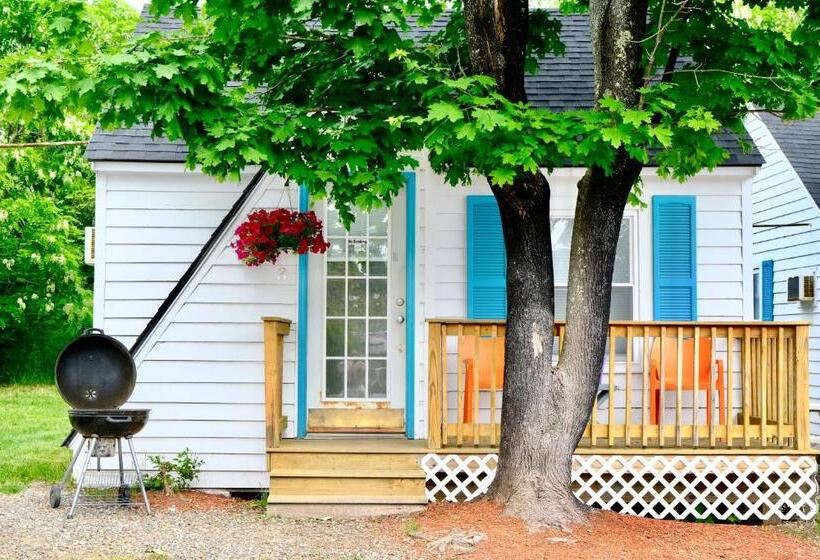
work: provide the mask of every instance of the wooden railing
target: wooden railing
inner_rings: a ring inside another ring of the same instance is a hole
[[[621,321],[610,323],[606,357],[601,372],[601,385],[589,423],[579,444],[578,451],[635,448],[697,449],[714,448],[745,450],[786,449],[809,450],[808,343],[808,324],[803,322],[655,322]],[[502,368],[494,343],[503,346],[505,322],[456,319],[436,319],[428,322],[429,412],[428,447],[469,446],[496,447],[500,438],[500,413],[503,396],[503,378],[487,374]],[[555,359],[564,336],[564,324],[555,326]],[[465,413],[465,402],[470,401],[470,411]],[[465,395],[469,385],[472,395]]]
[[[284,337],[290,333],[291,321],[280,317],[263,317],[264,333],[264,367],[265,401],[266,443],[267,448],[279,447],[282,435],[287,425],[287,418],[282,415],[283,352],[284,346]]]

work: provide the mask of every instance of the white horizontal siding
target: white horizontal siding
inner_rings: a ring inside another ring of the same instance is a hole
[[[786,280],[791,276],[811,274],[818,276],[820,272],[820,211],[766,126],[757,117],[750,117],[746,123],[751,136],[766,161],[753,183],[752,199],[754,222],[778,224],[807,223],[804,227],[754,228],[753,253],[756,266],[763,260],[774,260],[774,319],[779,320],[806,320],[814,322],[810,328],[809,349],[810,398],[820,400],[820,306],[814,302],[788,302]],[[820,436],[820,419],[812,414],[812,435]]]
[[[143,460],[149,454],[173,454],[187,448],[205,461],[199,487],[260,488],[266,485],[264,403],[264,355],[262,315],[297,317],[296,258],[283,258],[279,264],[251,269],[240,263],[229,245],[237,225],[253,207],[266,206],[281,196],[280,183],[266,178],[247,202],[248,206],[225,233],[137,355],[138,381],[127,407],[151,408],[150,421],[134,441]],[[130,346],[229,211],[249,177],[242,183],[219,184],[200,174],[182,173],[171,164],[166,172],[155,166],[149,172],[111,173],[98,183],[105,186],[105,201],[98,215],[98,239],[102,240],[96,272],[100,277],[95,323]],[[289,419],[289,434],[295,419],[296,324],[285,344],[284,358],[283,412]]]

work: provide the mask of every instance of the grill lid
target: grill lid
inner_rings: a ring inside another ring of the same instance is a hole
[[[55,381],[62,398],[75,409],[109,409],[118,407],[125,403],[133,391],[136,380],[136,367],[130,352],[122,343],[107,335],[100,329],[89,329],[68,344],[59,355],[55,367]]]

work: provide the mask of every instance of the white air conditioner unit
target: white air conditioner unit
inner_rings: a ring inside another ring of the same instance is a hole
[[[96,238],[95,227],[85,227],[85,239],[84,260],[85,264],[93,265],[95,261],[96,247]]]
[[[815,279],[814,275],[802,275],[788,278],[787,283],[787,301],[815,301]]]

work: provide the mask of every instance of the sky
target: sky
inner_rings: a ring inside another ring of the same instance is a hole
[[[138,10],[141,10],[143,6],[144,5],[149,2],[147,1],[149,0],[126,0],[126,2]]]

